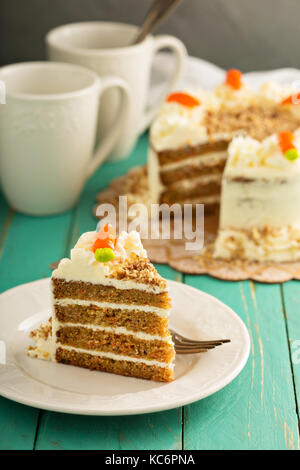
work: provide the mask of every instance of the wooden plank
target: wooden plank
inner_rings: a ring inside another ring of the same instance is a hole
[[[51,275],[51,271],[49,267],[50,263],[60,258],[64,255],[69,235],[69,226],[71,222],[72,211],[62,215],[53,217],[31,217],[20,214],[15,214],[12,221],[9,231],[9,235],[2,250],[2,255],[0,261],[0,290],[2,291],[22,283],[28,282]]]
[[[293,372],[294,386],[297,399],[297,404],[298,418],[300,418],[299,414],[300,404],[300,285],[299,281],[291,281],[282,285],[282,291],[286,317],[287,327],[287,332],[289,340],[290,352]]]
[[[14,213],[15,212],[11,209],[9,207],[0,188],[0,259],[2,253],[9,230]]]
[[[0,292],[19,284],[50,275],[49,263],[59,258],[64,254],[72,212],[61,216],[44,218],[31,217],[11,212],[5,203],[1,200],[0,219],[2,226],[2,243],[0,251]],[[27,407],[1,397],[0,402],[0,449],[33,449],[39,413],[38,409]]]
[[[158,413],[129,417],[100,418],[83,416],[76,416],[47,412],[43,412],[40,427],[37,438],[37,449],[53,449],[57,448],[66,449],[175,449],[181,448],[181,410],[177,409],[162,413]],[[106,163],[90,180],[86,186],[78,207],[76,211],[76,217],[73,227],[73,235],[70,239],[70,248],[82,232],[89,230],[94,230],[97,222],[92,213],[93,206],[97,192],[106,187],[110,180],[125,173],[131,166],[143,164],[146,158],[147,136],[142,136],[135,150],[129,159],[116,163]],[[181,275],[167,266],[159,265],[158,270],[165,278],[180,280]]]
[[[58,449],[70,450],[74,449],[81,450],[114,450],[181,449],[181,427],[177,426],[181,419],[181,409],[164,412],[142,415],[118,417],[101,417],[75,416],[56,413],[47,413],[43,415],[37,442],[37,449],[55,450]]]
[[[39,410],[19,404],[7,399],[0,397],[0,450],[29,450],[33,449],[36,430],[38,419]]]
[[[256,284],[251,282],[227,283],[208,277],[186,276],[187,283],[214,295],[234,309],[244,321],[248,328],[251,338],[251,351],[249,360],[244,370],[232,383],[223,390],[208,398],[186,407],[184,411],[184,449],[299,449],[299,434],[287,339],[279,286]]]
[[[38,411],[31,408],[20,405],[4,398],[0,397],[0,450],[9,450],[22,449],[20,450],[32,449],[36,427]],[[0,259],[8,236],[14,214],[7,204],[1,191],[0,192]],[[7,266],[7,270],[9,270],[9,266]]]

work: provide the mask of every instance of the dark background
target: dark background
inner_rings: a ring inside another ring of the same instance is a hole
[[[182,0],[182,2],[172,15],[156,32],[174,34],[184,41],[190,54],[211,61],[224,68],[237,67],[244,71],[275,68],[285,66],[300,67],[300,0]],[[44,58],[44,37],[47,31],[58,25],[73,22],[91,20],[107,20],[120,21],[140,25],[152,0],[0,0],[0,65],[27,60],[38,60]]]

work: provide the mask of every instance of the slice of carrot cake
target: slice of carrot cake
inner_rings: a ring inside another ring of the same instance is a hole
[[[30,356],[50,359],[61,363],[124,375],[160,381],[170,381],[174,379],[173,371],[174,349],[168,326],[168,320],[171,304],[168,292],[167,282],[159,275],[149,260],[137,232],[122,232],[117,239],[111,225],[106,225],[98,232],[87,232],[81,236],[71,253],[71,259],[63,259],[52,275],[51,280],[53,307],[51,324],[45,325],[31,333],[31,337],[36,341],[36,347],[30,346],[28,352]]]
[[[249,137],[235,137],[229,147],[229,156],[223,176],[221,202],[220,226],[218,235],[215,245],[214,257],[228,260],[241,259],[263,262],[287,262],[300,260],[300,214],[299,210],[300,198],[300,129],[293,133],[289,131],[280,132],[269,137],[260,142]]]
[[[293,131],[300,126],[300,113],[295,112],[298,107],[293,105],[292,87],[269,82],[262,85],[259,90],[252,89],[246,84],[240,71],[233,69],[227,72],[224,82],[211,91],[203,90],[176,92],[168,96],[150,130],[150,140],[148,156],[148,178],[152,203],[179,204],[204,203],[206,208],[212,210],[219,207],[222,176],[228,155],[228,146],[233,138],[238,135],[247,135],[260,141],[272,134],[288,129]]]

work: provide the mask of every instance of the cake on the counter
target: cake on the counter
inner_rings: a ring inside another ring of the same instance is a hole
[[[111,225],[107,225],[98,231],[84,233],[71,251],[71,258],[62,260],[52,275],[51,281],[52,291],[52,317],[49,323],[32,332],[31,336],[36,344],[28,348],[29,356],[52,360],[61,363],[124,375],[167,382],[174,379],[173,369],[174,349],[168,326],[168,320],[171,307],[167,283],[157,272],[149,260],[137,232],[123,233],[117,238]]]
[[[300,254],[300,129],[293,133],[289,131],[280,132],[269,137],[260,142],[250,137],[235,137],[230,145],[228,152],[229,156],[224,172],[222,184],[220,222],[219,231],[215,245],[214,257],[228,260],[241,259],[263,262],[273,261],[278,262],[285,262],[299,260]]]
[[[168,96],[158,116],[151,127],[148,160],[148,176],[152,202],[169,204],[204,203],[206,209],[219,208],[222,175],[227,158],[227,148],[234,136],[247,135],[260,141],[272,134],[288,129],[293,131],[300,126],[300,118],[294,110],[291,87],[272,83],[263,84],[257,92],[253,90],[245,84],[240,70],[232,69],[227,72],[225,82],[210,91],[199,90],[174,93]]]

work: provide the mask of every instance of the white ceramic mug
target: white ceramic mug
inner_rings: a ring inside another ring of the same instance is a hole
[[[153,37],[152,35],[147,36],[145,40],[136,45],[131,45],[139,29],[134,26],[120,23],[102,22],[85,22],[71,24],[58,27],[48,33],[46,37],[48,56],[50,60],[74,63],[85,66],[95,71],[101,77],[108,75],[115,75],[125,80],[128,85],[132,95],[132,101],[128,118],[114,151],[110,158],[114,160],[125,157],[132,149],[138,136],[148,127],[162,103],[166,94],[173,89],[180,78],[183,68],[186,50],[182,42],[173,36],[165,35]],[[151,68],[155,53],[162,48],[169,48],[174,51],[176,58],[175,67],[165,88],[159,100],[150,109],[146,109],[150,82]],[[113,120],[118,106],[118,95],[115,89],[104,94],[101,104],[99,127],[99,136],[103,135]]]
[[[0,104],[0,172],[3,191],[12,207],[21,212],[33,215],[45,215],[58,213],[69,209],[76,203],[86,179],[93,173],[109,154],[117,139],[123,123],[127,118],[130,99],[125,82],[119,78],[113,77],[100,78],[92,71],[75,65],[51,62],[30,62],[5,66],[0,69],[0,80],[6,84],[6,104]],[[118,87],[122,92],[123,98],[115,124],[94,150],[98,118],[99,100],[105,89]]]

